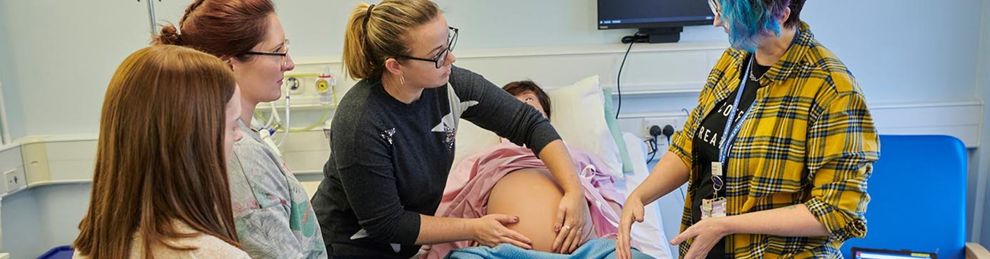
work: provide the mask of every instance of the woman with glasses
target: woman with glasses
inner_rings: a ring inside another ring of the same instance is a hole
[[[157,39],[160,43],[180,45],[197,49],[221,58],[232,70],[242,94],[241,101],[240,129],[245,137],[235,144],[228,166],[232,204],[238,237],[243,248],[254,258],[325,258],[326,254],[318,222],[307,194],[292,173],[288,171],[279,155],[264,142],[257,129],[250,127],[257,103],[274,101],[280,97],[284,71],[291,71],[295,67],[288,53],[289,44],[271,0],[199,0],[192,2],[177,26],[165,25]]]
[[[519,101],[479,75],[467,70],[451,66],[457,59],[451,51],[456,43],[458,30],[449,26],[435,3],[427,0],[385,0],[375,5],[361,4],[356,7],[348,22],[343,51],[343,63],[351,78],[361,79],[341,100],[331,126],[331,155],[324,169],[325,177],[313,199],[328,248],[333,257],[408,258],[418,253],[420,245],[465,240],[473,240],[485,246],[507,243],[526,248],[532,247],[529,239],[508,227],[520,221],[512,215],[495,214],[473,219],[435,217],[454,155],[454,142],[459,118],[463,118],[533,150],[547,166],[564,193],[556,210],[555,226],[545,226],[556,233],[555,252],[569,252],[582,242],[588,208],[569,155],[559,136],[546,119],[535,109]]]
[[[821,258],[841,258],[840,247],[845,240],[866,235],[865,212],[869,199],[866,182],[879,155],[879,142],[865,99],[855,79],[839,59],[814,38],[809,25],[798,19],[805,0],[709,0],[715,18],[714,25],[726,29],[731,45],[714,67],[700,95],[698,105],[690,115],[682,130],[674,135],[671,147],[649,176],[628,198],[621,218],[619,242],[620,258],[628,257],[630,227],[633,221],[642,221],[643,205],[654,201],[690,180],[682,221],[682,232],[670,241],[679,245],[682,258],[762,258],[766,257]]]

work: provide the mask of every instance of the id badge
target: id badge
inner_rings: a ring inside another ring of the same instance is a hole
[[[721,162],[712,162],[711,167],[711,172],[713,176],[717,176],[721,177],[723,174],[722,169],[723,171],[723,167]]]
[[[710,216],[715,218],[720,217],[725,217],[726,215],[726,199],[723,197],[722,197],[714,199],[711,203],[711,211]]]
[[[701,218],[702,220],[713,217],[712,216],[713,208],[713,199],[704,199],[702,200],[701,209]]]
[[[713,214],[715,208],[714,207],[715,203],[714,201],[718,199],[702,199],[701,202],[701,219],[704,219],[711,218]]]

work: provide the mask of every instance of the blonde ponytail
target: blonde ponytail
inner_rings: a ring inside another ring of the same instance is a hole
[[[345,70],[352,79],[368,78],[372,74],[373,66],[368,54],[367,42],[366,23],[373,6],[366,3],[361,3],[353,10],[347,25],[344,40],[343,48],[344,48],[342,57]]]
[[[375,6],[367,3],[360,3],[354,8],[348,21],[344,39],[342,60],[346,73],[353,79],[376,78],[381,77],[384,67],[385,60],[390,57],[402,55],[408,55],[409,50],[406,46],[407,32],[418,26],[428,23],[439,14],[439,9],[436,4],[428,0],[385,0]]]

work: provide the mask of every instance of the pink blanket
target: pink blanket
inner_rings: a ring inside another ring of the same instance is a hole
[[[450,172],[444,194],[436,215],[441,217],[478,218],[486,214],[488,197],[492,188],[502,177],[517,170],[533,168],[546,169],[544,163],[534,155],[530,149],[505,142],[465,159],[455,166]],[[568,149],[574,161],[585,196],[589,204],[589,208],[596,238],[616,235],[620,212],[610,207],[608,203],[621,204],[623,196],[615,189],[614,178],[605,166],[590,154],[572,149]],[[442,258],[452,250],[473,245],[470,241],[457,242],[433,245],[426,254],[425,258]]]

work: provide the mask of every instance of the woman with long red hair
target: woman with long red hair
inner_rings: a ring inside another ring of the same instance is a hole
[[[79,226],[81,232],[74,243],[75,258],[247,258],[248,254],[240,249],[232,216],[225,162],[234,142],[241,137],[237,124],[240,113],[240,100],[234,77],[229,68],[216,57],[186,47],[159,45],[141,49],[127,57],[118,68],[111,80],[104,99],[90,206]]]

